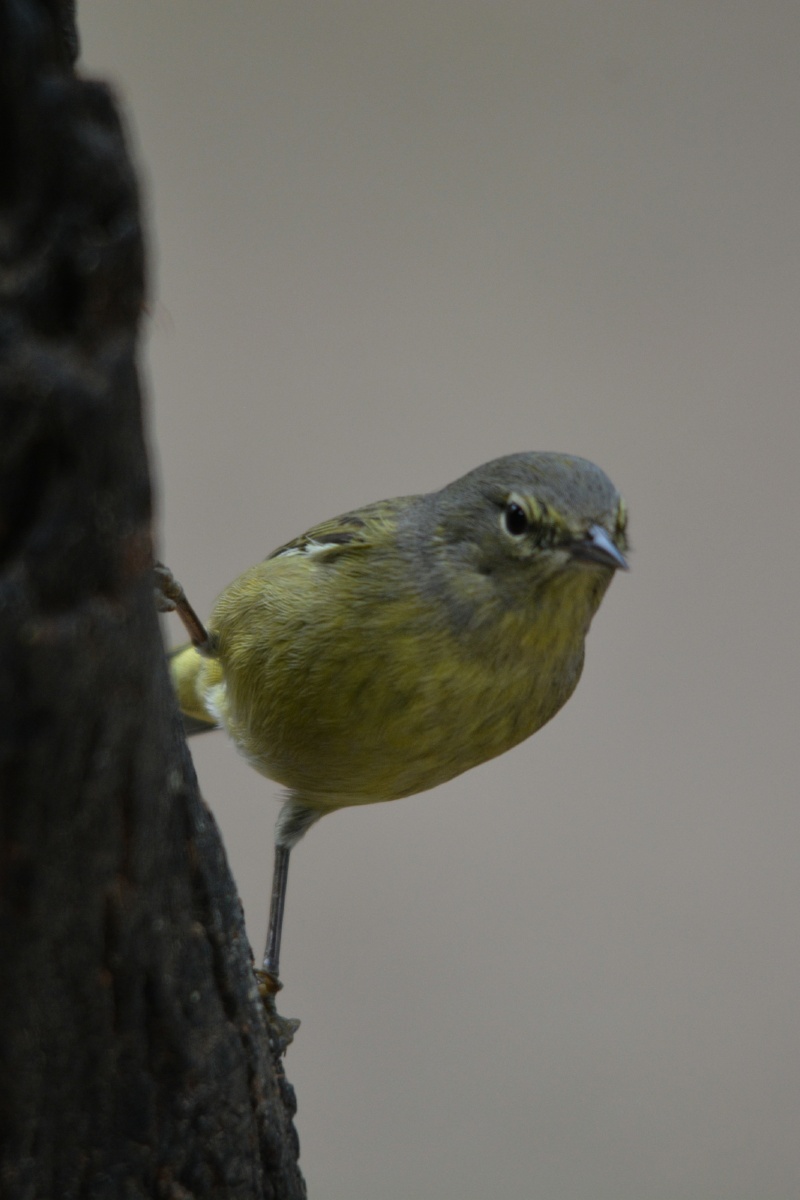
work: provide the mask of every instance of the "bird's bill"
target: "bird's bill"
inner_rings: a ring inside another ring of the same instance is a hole
[[[589,528],[586,537],[573,543],[570,549],[571,555],[575,560],[603,565],[615,569],[628,570],[628,563],[605,529],[598,525],[594,525]]]

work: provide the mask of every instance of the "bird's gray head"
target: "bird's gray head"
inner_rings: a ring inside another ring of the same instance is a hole
[[[425,555],[435,584],[461,593],[468,605],[468,592],[477,600],[487,601],[489,580],[498,603],[505,605],[530,604],[544,585],[560,576],[564,587],[584,593],[594,609],[616,569],[626,569],[627,517],[625,503],[603,470],[585,459],[564,454],[531,452],[510,455],[484,464],[439,491],[420,498],[422,517],[416,527],[423,537],[416,550]]]

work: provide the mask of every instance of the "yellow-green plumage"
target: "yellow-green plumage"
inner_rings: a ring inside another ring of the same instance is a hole
[[[567,701],[581,674],[586,632],[625,548],[625,508],[609,479],[590,462],[562,455],[520,454],[487,464],[436,493],[379,502],[318,526],[241,575],[218,597],[209,625],[215,656],[203,657],[191,646],[174,656],[172,669],[182,711],[195,718],[224,725],[238,747],[258,770],[288,790],[290,799],[282,836],[287,846],[321,813],[338,807],[392,799],[426,790],[506,750],[534,733]]]

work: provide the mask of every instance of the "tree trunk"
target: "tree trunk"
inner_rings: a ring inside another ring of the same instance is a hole
[[[137,326],[143,300],[143,252],[136,182],[109,89],[74,78],[76,43],[71,0],[0,0],[0,1194],[4,1200],[85,1197],[302,1198],[291,1090],[270,1051],[239,904],[213,818],[201,802],[169,686],[152,595],[151,504],[135,359]]]

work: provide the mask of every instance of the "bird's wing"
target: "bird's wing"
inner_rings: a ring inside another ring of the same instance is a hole
[[[395,528],[398,514],[408,504],[408,498],[401,497],[396,499],[380,501],[357,510],[322,522],[291,541],[278,548],[268,555],[268,559],[291,555],[332,555],[340,552],[368,548],[385,541]]]

